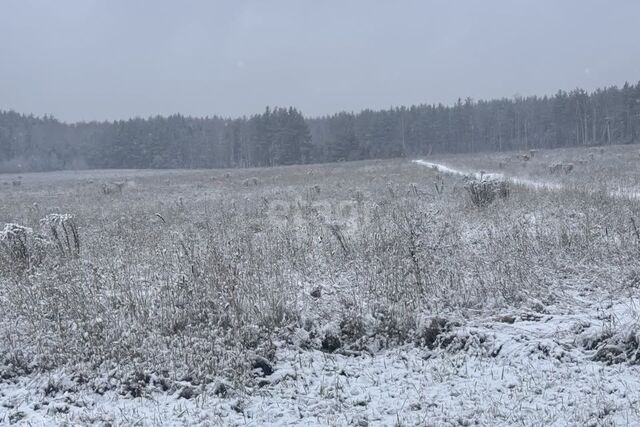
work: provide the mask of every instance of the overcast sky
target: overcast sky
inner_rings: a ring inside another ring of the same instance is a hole
[[[200,116],[210,115],[237,116],[261,112],[266,105],[297,106],[306,116],[417,103],[452,103],[459,97],[486,98],[552,94],[559,89],[592,88],[640,81],[640,0],[546,0],[390,1],[374,0],[261,1],[5,0],[0,2],[0,109],[39,114],[51,114],[65,121],[114,119],[176,113]]]

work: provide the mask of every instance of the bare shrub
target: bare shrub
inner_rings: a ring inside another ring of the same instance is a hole
[[[51,237],[52,242],[57,248],[61,256],[70,258],[74,258],[80,256],[80,240],[77,227],[75,223],[72,215],[66,214],[54,214],[48,215],[40,221],[42,227],[46,229]]]
[[[242,184],[246,187],[255,186],[259,185],[260,182],[258,178],[254,177],[250,177],[252,178],[245,179]]]
[[[102,191],[104,195],[118,194],[122,194],[124,186],[125,186],[125,182],[118,181],[120,182],[104,183],[102,185]]]
[[[563,170],[562,169],[563,165],[561,163],[557,163],[549,166],[548,169],[550,174],[556,174]]]
[[[574,164],[572,163],[558,163],[551,165],[548,167],[549,173],[554,174],[558,174],[561,172],[567,174],[571,173],[574,169]]]
[[[491,204],[497,197],[502,198],[507,198],[509,195],[509,185],[507,180],[490,177],[485,177],[478,179],[466,179],[465,188],[470,196],[472,203],[477,206],[485,206]]]

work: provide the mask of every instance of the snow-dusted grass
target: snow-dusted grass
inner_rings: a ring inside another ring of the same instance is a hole
[[[436,424],[634,424],[638,419],[637,323],[635,305],[640,275],[639,203],[591,192],[592,182],[556,190],[516,185],[509,196],[480,209],[470,202],[459,177],[406,161],[381,161],[232,171],[106,171],[24,175],[21,186],[0,186],[0,221],[31,228],[25,247],[37,251],[37,261],[19,269],[5,263],[0,270],[0,422],[44,423],[187,424],[413,425]],[[53,243],[44,218],[53,213],[71,214],[78,233],[80,253],[69,257]],[[123,183],[121,192],[104,193],[102,184]]]
[[[486,179],[507,180],[514,184],[534,190],[562,190],[566,188],[561,184],[524,178],[516,176],[508,176],[502,173],[496,172],[491,172],[477,171],[466,169],[461,169],[448,166],[442,163],[428,162],[424,160],[414,160],[415,163],[429,168],[441,173],[463,177],[469,177],[478,180]]]
[[[588,184],[589,190],[628,196],[636,199],[640,198],[640,175],[638,171],[638,162],[640,162],[640,145],[632,144],[577,148],[564,148],[544,150],[533,150],[533,156],[529,151],[496,153],[479,153],[471,155],[462,155],[440,156],[426,160],[433,163],[443,164],[452,169],[477,172],[481,171],[501,173],[508,177],[517,177],[528,187],[541,186],[558,187],[583,189]],[[553,166],[559,165],[570,166],[564,169]],[[523,160],[524,155],[530,160]]]

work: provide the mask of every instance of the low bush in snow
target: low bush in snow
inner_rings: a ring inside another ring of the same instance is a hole
[[[466,178],[465,187],[470,197],[473,204],[477,206],[485,206],[490,204],[497,198],[507,198],[509,195],[509,183],[504,179],[488,175],[477,178]]]

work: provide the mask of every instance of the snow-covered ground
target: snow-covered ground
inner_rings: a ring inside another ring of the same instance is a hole
[[[112,391],[100,395],[76,383],[63,371],[48,375],[22,377],[15,383],[3,383],[0,389],[0,423],[23,422],[33,425],[87,424],[120,425],[518,425],[638,425],[640,421],[640,368],[634,365],[606,363],[594,360],[595,351],[587,349],[611,322],[624,323],[633,320],[635,299],[612,305],[604,301],[593,305],[587,289],[577,292],[542,312],[528,311],[504,314],[460,324],[441,337],[441,345],[432,350],[411,345],[377,352],[352,355],[330,354],[315,350],[306,350],[279,343],[274,374],[265,378],[263,387],[240,391],[227,384],[226,396],[220,396],[220,384],[194,387],[191,398],[180,397],[185,387],[163,392],[152,387],[144,397],[125,398]],[[56,392],[47,394],[47,385],[57,383]]]

